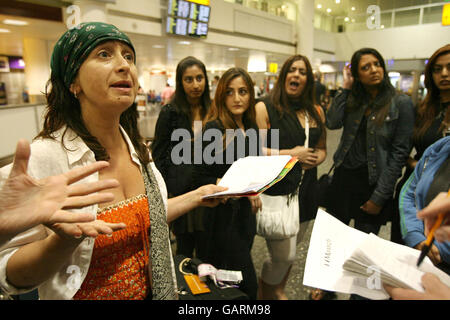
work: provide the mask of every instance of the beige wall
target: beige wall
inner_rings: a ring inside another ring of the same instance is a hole
[[[335,33],[336,59],[342,61],[349,60],[353,52],[363,47],[373,47],[379,51],[385,59],[425,59],[431,56],[434,51],[445,44],[449,43],[449,27],[443,27],[439,23],[435,24],[429,24],[391,28],[380,30],[370,30],[357,32]]]
[[[290,55],[295,53],[294,43],[295,25],[291,20],[277,17],[261,11],[251,9],[238,5],[218,0],[213,0],[211,4],[211,11],[208,37],[204,41],[205,43],[259,50]],[[108,22],[112,23],[125,32],[137,33],[145,35],[162,36],[164,32],[164,25],[156,21],[161,18],[163,22],[167,8],[160,6],[160,0],[138,0],[132,1],[118,0],[115,5],[108,4]]]

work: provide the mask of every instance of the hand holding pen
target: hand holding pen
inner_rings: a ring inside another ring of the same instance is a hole
[[[384,287],[390,296],[395,300],[417,300],[421,299],[430,300],[450,300],[450,288],[443,283],[434,275],[429,273],[425,273],[422,278],[422,285],[424,289],[424,292],[419,292],[412,289],[396,288],[384,284]],[[436,241],[442,242],[450,240],[450,197],[447,196],[448,193],[441,192],[426,208],[423,209],[417,214],[418,218],[425,220],[425,227],[427,231],[431,231],[432,226],[435,225],[439,214],[443,214],[444,218],[442,224],[434,233]]]
[[[441,225],[435,232],[435,239],[439,242],[450,241],[450,197],[447,197],[447,193],[442,192],[425,208],[418,212],[417,217],[425,221],[425,229],[427,233],[431,230],[431,228],[435,223],[439,214],[439,213],[443,213],[446,219],[444,219]]]
[[[447,212],[442,211],[438,213],[434,217],[434,219],[430,221],[429,220],[425,222],[426,230],[429,230],[427,238],[424,244],[421,249],[421,253],[416,266],[420,266],[423,260],[428,253],[431,248],[432,248],[435,236],[435,233],[442,225],[447,223],[448,218],[449,214],[447,209]],[[440,195],[429,204],[432,206],[433,202],[437,200],[439,201],[439,197],[443,197]],[[450,199],[450,188],[445,198]],[[434,221],[431,228],[429,229],[431,221],[435,220]]]

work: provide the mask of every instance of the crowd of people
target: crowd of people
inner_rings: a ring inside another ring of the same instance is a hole
[[[285,239],[265,239],[269,253],[260,275],[256,274],[251,255],[258,212],[277,201],[300,216],[317,211],[318,203],[301,195],[317,181],[317,168],[326,158],[326,129],[344,129],[334,159],[334,167],[328,211],[346,224],[354,218],[356,230],[377,233],[385,221],[392,221],[395,241],[420,249],[433,221],[440,212],[450,215],[450,201],[448,197],[450,165],[450,44],[440,48],[430,59],[425,70],[426,97],[416,109],[408,96],[397,93],[390,83],[383,57],[375,48],[364,48],[356,51],[343,71],[344,82],[328,108],[322,108],[317,100],[314,74],[308,57],[296,54],[285,61],[273,89],[267,96],[257,98],[252,77],[242,68],[229,68],[214,84],[212,96],[204,63],[191,55],[177,63],[175,90],[165,102],[156,124],[155,137],[149,150],[137,127],[138,113],[135,100],[139,88],[134,47],[128,36],[112,25],[92,22],[82,24],[65,32],[55,46],[51,60],[51,76],[46,89],[47,107],[42,130],[32,143],[19,140],[13,164],[0,169],[0,288],[7,293],[16,295],[38,289],[40,299],[178,299],[174,254],[197,258],[220,269],[241,271],[243,279],[238,288],[251,299],[286,299],[285,288],[300,239],[297,233]],[[261,155],[261,151],[267,155],[290,155],[298,160],[285,178],[259,196],[205,200],[203,196],[227,189],[217,185],[233,162],[244,156]],[[450,299],[450,289],[432,275],[426,274],[421,281],[426,292],[384,286],[393,299]],[[435,265],[448,273],[450,269],[450,233],[448,220],[436,233],[436,242],[428,255]],[[196,159],[194,149],[200,147],[201,154],[211,148],[207,141],[196,143],[199,136],[212,131],[221,133],[221,148],[214,148],[214,164]],[[259,144],[255,149],[247,135],[251,128],[279,131],[279,144],[258,135]],[[189,154],[178,154],[185,162],[176,159],[178,143],[184,140],[191,146]],[[75,266],[78,271],[76,284],[67,285]],[[170,229],[176,237],[176,252],[171,252]],[[173,135],[181,130],[189,135],[174,142]],[[405,166],[407,170],[400,184],[396,184]],[[233,147],[244,140],[243,152]],[[413,145],[417,152],[413,160],[409,158]],[[314,300],[325,296],[318,288]]]

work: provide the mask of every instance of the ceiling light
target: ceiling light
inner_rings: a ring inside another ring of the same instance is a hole
[[[322,7],[321,3],[320,5],[319,3],[317,6],[318,9],[321,9]]]
[[[399,77],[400,75],[400,73],[398,72],[392,72],[392,71],[388,73],[388,76],[391,77]]]
[[[161,45],[155,44],[157,45],[153,45],[152,47],[157,49],[164,48],[164,47],[165,46]]]
[[[188,41],[179,41],[178,44],[185,45],[189,45],[192,43]]]
[[[329,7],[327,10],[328,14],[329,13],[332,11]]]
[[[345,20],[347,22],[350,20],[349,17],[345,17],[344,21]]]
[[[9,33],[10,31],[11,30],[7,29],[0,28],[0,33]]]
[[[354,11],[357,9],[355,7],[351,7],[351,10]]]
[[[337,0],[335,1],[337,5],[338,4],[340,3],[340,0]]]
[[[384,25],[381,25],[381,29],[384,29]]]
[[[237,48],[232,47],[228,48],[228,51],[239,51],[239,49]]]
[[[6,19],[2,21],[4,22],[3,23],[8,25],[23,26],[28,25],[29,23],[25,21],[20,20]]]

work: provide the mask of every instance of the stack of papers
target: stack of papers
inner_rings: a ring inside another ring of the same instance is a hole
[[[255,196],[263,192],[285,177],[287,173],[291,170],[298,160],[288,155],[280,155],[278,156],[250,156],[239,159],[232,164],[218,184],[220,186],[227,187],[228,190],[205,196],[202,198],[237,197]]]
[[[324,211],[319,209],[314,225],[307,257],[303,285],[318,288],[325,290],[351,294],[357,294],[370,299],[388,299],[389,295],[384,291],[383,282],[395,287],[413,289],[423,293],[421,282],[422,275],[426,272],[435,274],[444,284],[450,286],[450,277],[439,269],[434,266],[429,258],[425,259],[419,268],[415,266],[421,251],[409,247],[400,245],[383,239],[373,234],[367,234],[344,224]]]

